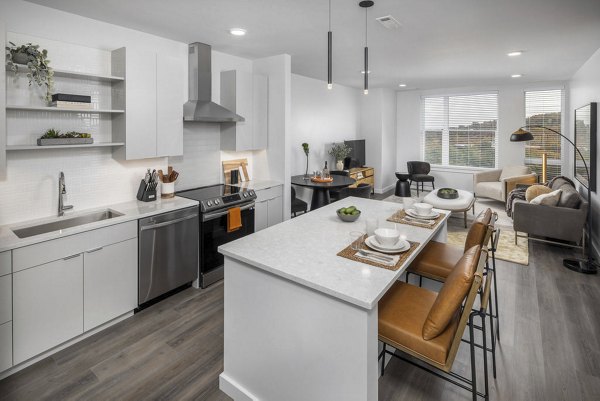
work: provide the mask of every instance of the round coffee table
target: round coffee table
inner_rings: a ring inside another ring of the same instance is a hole
[[[333,181],[329,183],[320,183],[314,182],[309,178],[305,180],[304,175],[291,176],[291,184],[294,185],[306,187],[313,189],[313,191],[310,210],[315,210],[330,203],[329,189],[348,187],[356,182],[355,179],[346,176],[332,175]]]
[[[409,180],[410,176],[408,173],[400,172],[396,172],[395,174],[398,179],[397,184],[396,182],[395,196],[402,197],[411,197],[411,192]]]
[[[464,227],[467,228],[467,213],[469,209],[473,209],[473,215],[475,212],[475,199],[474,194],[468,191],[458,189],[458,198],[454,199],[445,199],[437,196],[438,189],[431,192],[423,198],[423,202],[427,203],[439,209],[448,210],[452,212],[464,212]]]

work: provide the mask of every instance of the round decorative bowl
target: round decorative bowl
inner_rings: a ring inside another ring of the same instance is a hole
[[[446,199],[457,199],[459,196],[458,192],[456,189],[448,188],[442,188],[438,190],[437,195],[439,198]]]
[[[356,214],[347,214],[341,213],[341,209],[338,209],[336,212],[338,217],[343,221],[346,222],[353,222],[357,220],[360,217],[361,213],[358,209],[357,211],[359,212]]]

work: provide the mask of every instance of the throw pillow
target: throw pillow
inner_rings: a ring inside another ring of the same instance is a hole
[[[529,202],[535,198],[540,195],[545,194],[552,192],[552,189],[544,185],[533,185],[529,187],[528,187],[526,191],[525,196],[526,200]]]
[[[531,171],[529,167],[525,166],[508,166],[504,167],[501,173],[499,180],[502,181],[505,179],[518,176],[526,175],[531,173]]]
[[[559,202],[562,191],[563,190],[559,189],[549,193],[540,195],[533,199],[530,203],[532,204],[550,206],[557,206],[558,202]]]
[[[580,203],[581,198],[579,194],[575,188],[569,184],[565,184],[560,187],[562,193],[557,206],[563,207],[572,208],[578,208]]]

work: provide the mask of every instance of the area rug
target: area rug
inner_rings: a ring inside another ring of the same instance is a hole
[[[475,215],[470,211],[467,217],[469,226],[478,213],[488,207],[498,214],[498,220],[495,226],[500,229],[500,237],[495,258],[527,266],[529,262],[528,240],[524,238],[519,238],[516,245],[514,241],[514,232],[512,229],[512,220],[506,213],[501,202],[485,199],[480,200],[478,199],[475,204]],[[463,213],[454,213],[448,221],[448,242],[460,246],[464,246],[468,230],[464,228],[463,221]],[[383,200],[389,202],[402,203],[404,199],[392,195]],[[421,201],[423,196],[419,197],[413,196],[414,201]]]

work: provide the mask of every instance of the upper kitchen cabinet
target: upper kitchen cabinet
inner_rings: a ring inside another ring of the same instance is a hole
[[[240,151],[266,149],[268,133],[268,77],[235,70],[221,72],[221,95],[220,104],[245,118],[245,122],[227,123],[221,123],[221,150]]]
[[[112,52],[112,73],[126,78],[113,91],[113,106],[125,109],[126,113],[113,118],[113,136],[115,140],[126,144],[113,152],[118,159],[131,160],[167,156],[174,156],[183,154],[183,82],[184,75],[183,66],[174,58],[161,55],[151,51],[129,48],[121,48]]]
[[[0,179],[4,179],[6,176],[6,143],[7,139],[6,132],[6,95],[6,72],[5,68],[0,68]],[[0,21],[0,43],[6,43],[6,33],[4,23]]]

